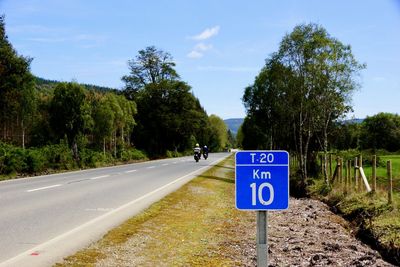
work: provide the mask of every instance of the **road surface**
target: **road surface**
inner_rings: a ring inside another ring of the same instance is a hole
[[[226,153],[210,154],[208,159],[196,163],[192,157],[186,157],[153,161],[118,166],[12,180],[0,182],[0,266],[48,266],[101,237],[104,233],[163,197],[230,154]]]

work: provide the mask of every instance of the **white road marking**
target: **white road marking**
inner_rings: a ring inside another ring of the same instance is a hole
[[[162,166],[166,166],[170,164],[166,163],[164,164],[162,164]]]
[[[62,186],[62,184],[55,184],[57,185],[53,185],[39,188],[32,189],[25,191],[28,192],[32,192],[42,190],[48,189],[56,187]]]
[[[128,170],[130,171],[125,171],[125,173],[130,173],[138,171],[136,170]]]
[[[104,176],[100,176],[89,178],[92,180],[94,180],[108,177],[111,175],[102,175]]]
[[[156,167],[154,166],[151,166],[147,167],[147,169],[152,169]]]
[[[22,253],[1,263],[0,266],[16,266],[15,262],[26,260],[28,256],[34,251],[48,251],[52,248],[62,243],[64,244],[68,237],[70,238],[75,234],[79,234],[79,232],[88,232],[87,228],[88,229],[93,228],[98,225],[100,221],[108,217],[113,216],[119,212],[124,210],[130,207],[152,195],[192,175],[199,173],[206,168],[210,168],[218,162],[222,161],[226,157],[216,160],[212,162],[208,165],[194,171],[181,177],[142,196],[134,200],[97,217],[92,220],[85,223],[71,230],[42,243],[34,247],[29,249]]]
[[[173,162],[173,164],[177,164],[179,162]]]
[[[93,211],[106,212],[114,210],[114,208],[88,208],[84,210],[87,211]]]

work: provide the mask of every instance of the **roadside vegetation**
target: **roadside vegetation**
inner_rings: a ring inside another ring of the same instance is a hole
[[[234,206],[234,157],[232,156],[203,173],[177,191],[169,195],[140,214],[132,218],[109,232],[99,241],[69,257],[54,266],[197,266],[250,266],[254,264],[255,225],[254,214],[249,212],[237,210]]]
[[[344,120],[346,114],[352,110],[351,103],[352,93],[360,87],[359,74],[367,65],[358,63],[352,53],[351,48],[330,35],[322,26],[311,23],[296,26],[292,32],[284,36],[277,51],[266,59],[266,64],[255,78],[254,83],[246,88],[242,98],[248,114],[238,132],[237,141],[243,149],[285,149],[292,155],[291,185],[291,194],[298,196],[312,196],[323,200],[330,204],[332,208],[354,223],[360,237],[379,249],[386,258],[396,264],[400,264],[400,216],[399,212],[400,178],[399,172],[400,128],[400,116],[396,114],[380,113],[361,120]],[[343,184],[338,185],[328,167],[329,154],[343,158],[344,162],[362,154],[365,173],[371,179],[371,155],[377,155],[378,166],[377,175],[378,190],[374,193],[368,193],[364,190],[356,190],[352,188],[343,191]],[[388,204],[386,162],[391,158],[393,166],[393,202]]]
[[[233,147],[235,141],[221,118],[216,115],[208,115],[197,98],[193,95],[190,85],[181,80],[172,57],[169,53],[152,46],[139,51],[137,56],[128,61],[128,74],[121,78],[125,85],[122,90],[72,82],[57,82],[36,77],[29,71],[32,58],[18,54],[9,41],[6,34],[5,15],[0,17],[0,177],[5,178],[77,168],[95,167],[150,158],[175,157],[189,153],[196,144],[207,145],[212,153]]]

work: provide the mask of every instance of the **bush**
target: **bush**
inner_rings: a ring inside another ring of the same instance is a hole
[[[143,151],[132,148],[131,149],[127,149],[121,152],[121,160],[125,162],[127,162],[131,160],[142,160],[147,159],[147,157],[145,153]]]
[[[0,174],[10,175],[8,174],[39,173],[45,171],[48,169],[69,169],[76,168],[77,164],[74,159],[71,150],[65,141],[61,141],[60,144],[49,145],[39,148],[33,148],[25,149],[0,142]],[[115,160],[110,152],[105,153],[90,149],[84,148],[80,150],[80,158],[79,167],[91,167],[93,168],[112,164]],[[128,162],[132,160],[144,160],[148,158],[145,153],[139,150],[131,148],[132,149],[125,149],[121,151],[121,161]]]
[[[15,173],[19,173],[23,172],[27,170],[27,166],[25,160],[25,154],[23,149],[21,148],[11,148],[10,150],[6,152],[4,159],[4,173],[7,174]]]
[[[75,161],[74,163],[72,152],[66,143],[61,142],[60,144],[50,145],[48,145],[42,148],[40,148],[41,153],[44,155],[48,163],[48,167],[56,169],[70,169],[74,167],[75,165]]]
[[[166,153],[166,157],[169,158],[173,158],[180,157],[184,154],[177,151],[171,151],[167,150]]]
[[[45,156],[42,152],[41,150],[29,149],[31,150],[27,150],[26,157],[26,167],[27,167],[26,171],[30,173],[40,172],[44,171],[47,167],[48,163],[48,161]]]
[[[110,153],[103,154],[105,153],[88,149],[83,149],[80,154],[81,160],[81,164],[85,167],[90,167],[94,168],[106,165],[113,163],[114,159]]]

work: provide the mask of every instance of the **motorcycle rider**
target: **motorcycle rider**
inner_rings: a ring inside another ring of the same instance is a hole
[[[198,143],[196,143],[196,145],[194,149],[194,154],[196,155],[197,154],[200,160],[201,156],[201,149]]]
[[[204,144],[203,151],[203,157],[206,159],[208,156],[208,154],[209,150],[208,152],[208,147],[205,145]]]

